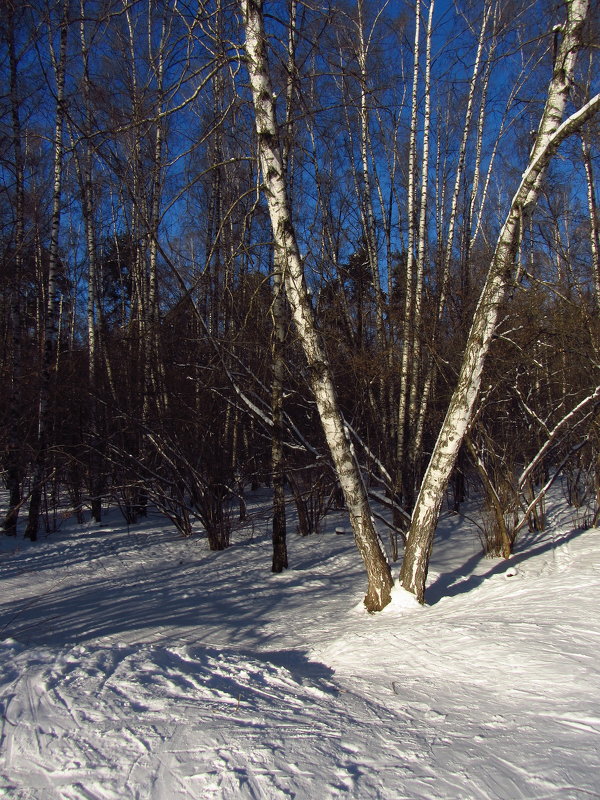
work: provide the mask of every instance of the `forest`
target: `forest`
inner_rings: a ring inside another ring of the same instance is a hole
[[[587,508],[590,527],[600,516],[600,216],[598,212],[600,7],[597,0],[233,0],[2,0],[0,27],[0,375],[0,455],[9,502],[2,531],[12,537],[21,525],[31,541],[55,528],[65,508],[100,521],[105,503],[117,504],[129,525],[158,508],[185,538],[202,532],[213,551],[229,547],[233,522],[245,514],[245,495],[251,487],[272,486],[273,572],[287,569],[286,504],[294,503],[300,535],[317,534],[328,509],[346,508],[367,577],[366,607],[374,612],[388,604],[394,576],[384,549],[402,561],[400,584],[422,602],[437,518],[443,503],[459,514],[467,497],[479,497],[483,508],[481,536],[488,553],[508,557],[521,532],[545,526],[545,496],[559,474],[564,479],[570,504]]]

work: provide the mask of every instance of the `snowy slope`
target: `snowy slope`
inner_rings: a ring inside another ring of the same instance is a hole
[[[444,519],[432,565],[428,608],[417,607],[398,590],[391,607],[372,617],[360,608],[364,579],[351,537],[332,533],[344,520],[331,515],[327,533],[305,539],[290,535],[291,570],[272,576],[265,495],[257,494],[248,525],[236,533],[237,545],[222,553],[209,553],[203,539],[180,540],[157,516],[127,530],[113,511],[104,524],[77,528],[67,521],[60,532],[35,545],[3,538],[0,547],[0,702],[1,706],[0,797],[58,800],[69,798],[165,800],[184,798],[367,798],[543,800],[600,797],[600,621],[598,617],[600,574],[600,534],[575,528],[567,514],[557,515],[551,531],[525,542],[510,564],[482,559],[476,535],[456,517]]]

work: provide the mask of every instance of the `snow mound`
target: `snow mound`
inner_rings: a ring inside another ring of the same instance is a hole
[[[419,603],[414,595],[403,588],[399,582],[395,582],[391,594],[391,602],[383,609],[382,613],[385,617],[394,616],[404,616],[408,614],[417,613],[423,611],[423,606]]]

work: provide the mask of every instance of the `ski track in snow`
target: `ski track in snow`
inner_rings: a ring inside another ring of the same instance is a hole
[[[510,564],[480,558],[477,540],[452,517],[444,521],[432,564],[428,608],[405,605],[401,594],[383,614],[369,617],[359,606],[364,580],[350,536],[290,537],[292,569],[278,576],[269,575],[269,540],[260,532],[225,553],[209,554],[202,539],[179,540],[157,519],[124,531],[115,515],[109,525],[70,529],[36,544],[2,540],[0,618],[0,797],[23,800],[165,800],[317,798],[383,798],[391,800],[577,800],[600,797],[600,625],[597,614],[600,578],[599,531],[575,531],[558,517],[549,533],[524,541]],[[332,514],[330,530],[345,522]],[[260,525],[261,505],[257,500],[254,508]]]
[[[45,798],[97,798],[310,797],[314,786],[319,786],[324,797],[360,796],[385,797],[385,775],[379,771],[380,764],[387,761],[390,781],[401,762],[417,762],[423,745],[413,731],[400,743],[387,740],[385,733],[396,721],[392,713],[349,691],[340,704],[340,691],[330,678],[312,676],[308,685],[286,668],[232,651],[203,648],[122,647],[116,650],[82,647],[39,650],[34,665],[29,652],[10,642],[3,645],[13,650],[12,664],[19,676],[11,682],[5,696],[2,765],[7,796]],[[28,791],[20,794],[18,786],[29,785]]]

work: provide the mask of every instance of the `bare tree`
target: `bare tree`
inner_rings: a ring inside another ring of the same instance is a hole
[[[262,12],[262,0],[241,0],[246,35],[245,48],[254,104],[256,128],[264,187],[268,202],[277,256],[285,266],[284,278],[286,293],[295,325],[310,370],[310,380],[324,431],[349,512],[356,542],[367,570],[368,586],[365,604],[369,611],[381,610],[389,601],[392,583],[390,569],[375,530],[364,485],[338,405],[327,358],[316,329],[314,314],[306,286],[288,198],[278,136],[272,87],[266,58],[266,40]]]
[[[24,195],[25,189],[24,162],[18,81],[19,68],[15,38],[15,21],[16,11],[14,2],[8,2],[6,32],[9,55],[10,81],[10,101],[12,124],[12,144],[14,163],[15,191],[14,275],[11,295],[10,323],[12,351],[9,395],[9,414],[7,436],[8,440],[6,465],[7,473],[7,486],[9,493],[9,507],[3,523],[4,532],[8,535],[16,535],[17,523],[21,504],[22,456],[18,425],[20,389],[22,337],[21,288],[22,272],[25,244]]]
[[[63,129],[66,115],[65,98],[65,81],[68,31],[69,27],[69,1],[64,0],[58,25],[59,37],[59,47],[54,59],[56,87],[56,99],[51,230],[48,259],[47,300],[43,339],[43,349],[41,379],[39,394],[37,454],[33,470],[32,485],[26,536],[33,541],[37,539],[43,487],[47,465],[47,450],[49,442],[51,385],[55,362],[58,329],[57,304],[57,275],[59,264],[59,240],[61,216],[63,157],[64,149],[64,136]],[[52,21],[49,17],[50,38],[52,35]]]
[[[419,492],[408,535],[400,578],[403,587],[423,602],[428,564],[441,503],[457,455],[472,418],[480,386],[482,370],[496,325],[500,307],[508,284],[514,276],[514,262],[525,220],[534,207],[546,167],[560,143],[575,131],[600,108],[600,94],[562,123],[573,78],[577,51],[581,45],[581,32],[588,10],[587,0],[573,0],[568,7],[568,16],[556,58],[544,110],[528,163],[497,241],[493,259],[473,319],[458,380]]]
[[[283,440],[284,430],[283,407],[284,392],[286,320],[284,277],[285,265],[280,258],[274,259],[273,288],[271,311],[273,324],[272,341],[272,368],[271,397],[273,428],[271,444],[273,499],[273,510],[272,533],[273,550],[272,571],[276,573],[288,568],[288,559],[286,534],[285,485],[285,466]],[[289,20],[287,48],[287,69],[285,93],[286,105],[285,133],[282,151],[282,166],[284,174],[288,171],[290,150],[293,133],[291,117],[295,91],[296,57],[297,35],[297,0],[289,0]]]

